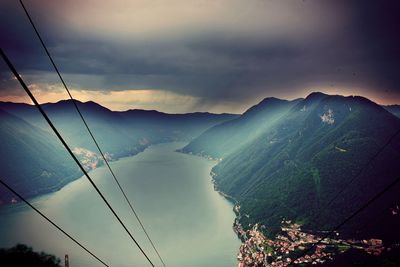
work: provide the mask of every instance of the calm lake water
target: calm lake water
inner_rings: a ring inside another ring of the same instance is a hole
[[[184,143],[168,143],[153,146],[136,156],[122,159],[111,163],[112,167],[146,227],[168,267],[195,267],[199,266],[226,267],[237,266],[236,256],[240,243],[232,229],[234,214],[230,203],[214,191],[209,173],[214,163],[199,157],[173,152]],[[75,237],[111,266],[150,266],[93,189],[85,177],[68,184],[60,191],[31,200],[35,206],[50,217],[68,232]],[[83,250],[61,234],[24,204],[17,204],[0,209],[0,247],[11,247],[18,242],[30,245],[36,250],[49,252],[63,259],[65,254],[69,255],[71,267],[102,266]],[[118,190],[114,181],[106,168],[102,167],[90,172],[91,176],[108,199],[156,266],[162,266]]]

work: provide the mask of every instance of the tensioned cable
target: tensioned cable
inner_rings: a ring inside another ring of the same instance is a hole
[[[366,168],[380,155],[383,151],[393,140],[399,133],[400,135],[400,129],[398,129],[394,134],[390,136],[383,146],[380,147],[375,153],[363,166],[357,173],[357,174],[350,179],[335,195],[323,208],[320,208],[320,210],[324,210],[330,206],[348,187],[351,184],[360,176],[361,176]],[[256,218],[256,220],[259,220],[265,218],[265,216],[261,216]],[[317,217],[321,214],[319,212],[319,214]]]
[[[291,264],[295,261],[304,256],[313,248],[317,245],[321,243],[322,241],[330,236],[336,231],[361,212],[371,204],[383,195],[399,182],[400,182],[400,176],[397,178],[382,190],[364,204],[357,210],[354,212],[343,221],[332,229],[327,234],[311,245],[311,247],[306,250],[299,256],[294,260],[293,260]]]
[[[85,126],[89,134],[94,142],[104,161],[111,174],[118,186],[130,208],[140,225],[142,229],[150,243],[164,267],[166,266],[159,252],[155,246],[138,215],[130,201],[127,196],[116,176],[110,166],[109,163],[99,145],[88,125],[76,102],[66,84],[52,57],[39,33],[28,11],[22,1],[22,0],[19,1],[32,26],[39,40],[47,55],[59,77],[73,104]]]
[[[44,214],[36,208],[29,202],[23,197],[18,193],[10,186],[5,182],[1,179],[0,178],[0,183],[29,206],[31,208],[43,218],[51,224],[60,231],[71,240],[83,249],[98,261],[105,266],[109,267],[109,265],[107,264],[88,249],[78,241],[59,226]]]
[[[393,140],[400,132],[400,129],[398,129],[387,141],[382,147],[378,150],[377,151],[366,163],[358,172],[354,177],[347,182],[345,186],[340,189],[335,195],[327,204],[324,209],[330,206],[339,196],[342,193],[347,189],[349,185],[353,183],[363,172],[382,152]]]
[[[370,165],[390,144],[399,133],[400,135],[400,129],[398,129],[394,134],[390,136],[384,144],[384,145],[379,148],[372,156],[362,167],[357,173],[357,174],[350,179],[335,195],[325,206],[319,209],[320,211],[316,217],[318,217],[321,215],[321,211],[323,211],[330,207],[333,202],[354,182],[357,178],[359,178]],[[317,227],[318,229],[321,223],[317,223]]]
[[[53,124],[47,115],[31,92],[29,88],[28,88],[23,80],[2,49],[0,47],[0,53],[2,57],[21,85],[32,101],[38,109],[46,121],[59,139],[65,148],[85,175],[107,206],[121,225],[132,240],[133,241],[150,264],[154,267],[154,265],[150,259],[136,240],[122,221],[110,204],[91,178],[87,172],[76,157],[63,138]]]
[[[363,233],[363,231],[369,227],[373,226],[380,222],[385,215],[386,213],[391,212],[390,209],[391,208],[393,207],[393,203],[389,203],[392,205],[384,207],[375,217],[374,219],[370,220],[367,221],[360,226],[358,228],[356,232],[357,233]]]

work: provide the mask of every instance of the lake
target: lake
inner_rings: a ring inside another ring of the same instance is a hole
[[[152,146],[136,156],[121,159],[110,164],[168,267],[198,266],[229,267],[237,266],[236,256],[241,243],[232,229],[234,218],[233,205],[215,191],[211,182],[210,171],[215,163],[199,157],[175,152],[175,150],[182,147],[185,143],[167,143]],[[30,200],[34,205],[111,266],[150,266],[138,249],[119,224],[86,179],[82,177],[66,186],[57,192]],[[45,251],[63,259],[65,254],[69,255],[70,266],[102,266],[95,260],[24,204],[19,203],[0,209],[0,247],[10,247],[19,242],[31,246],[37,251]],[[118,189],[107,168],[101,167],[89,173],[156,266],[162,266],[154,251],[143,233]]]

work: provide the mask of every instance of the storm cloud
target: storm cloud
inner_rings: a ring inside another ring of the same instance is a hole
[[[227,110],[235,112],[268,96],[287,98],[304,97],[308,92],[315,91],[344,94],[361,94],[381,103],[400,103],[400,69],[400,44],[398,32],[400,4],[396,1],[285,1],[278,0],[264,1],[138,1],[77,1],[38,1],[26,1],[26,5],[70,87],[76,90],[109,92],[139,90],[169,92],[173,95],[189,96],[197,100],[190,109],[205,110],[222,104]],[[30,84],[38,84],[45,90],[53,90],[58,81],[18,1],[7,0],[0,3],[1,45]],[[0,96],[23,94],[10,78],[8,70],[0,63]],[[234,110],[235,102],[239,110]]]

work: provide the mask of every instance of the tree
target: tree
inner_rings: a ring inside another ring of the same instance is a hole
[[[43,252],[37,253],[39,252],[34,252],[32,248],[27,246],[23,244],[18,244],[12,248],[6,249],[0,249],[0,265],[6,267],[61,267],[60,263],[60,259],[52,255],[47,254]]]

